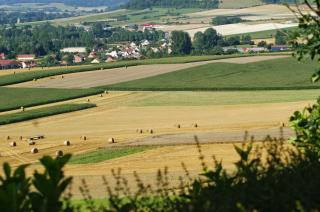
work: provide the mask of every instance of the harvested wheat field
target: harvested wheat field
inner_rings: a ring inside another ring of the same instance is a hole
[[[62,78],[58,76],[53,78],[51,77],[38,80],[34,82],[30,82],[22,83],[10,86],[8,87],[22,87],[45,88],[85,88],[101,86],[134,80],[158,75],[198,66],[210,63],[215,63],[220,62],[242,64],[255,62],[275,59],[288,57],[286,54],[281,56],[258,56],[241,58],[232,58],[208,61],[190,63],[182,64],[168,64],[146,65],[110,69],[108,70],[102,70],[69,74]]]
[[[44,118],[0,127],[1,148],[0,152],[1,156],[0,161],[6,160],[15,165],[28,162],[35,162],[40,156],[48,154],[53,156],[57,150],[61,150],[72,153],[78,153],[91,151],[101,147],[114,146],[108,143],[110,137],[117,139],[117,145],[132,144],[133,141],[145,141],[144,138],[170,134],[173,135],[186,134],[189,138],[187,143],[193,143],[190,137],[197,134],[205,138],[205,143],[215,143],[215,139],[219,142],[234,140],[239,142],[239,138],[245,130],[255,131],[260,135],[274,132],[278,136],[278,130],[273,130],[279,127],[281,122],[287,123],[288,117],[296,110],[303,108],[309,101],[282,103],[230,105],[186,106],[158,106],[140,107],[130,106],[130,102],[136,101],[145,97],[144,93],[135,92],[129,93],[124,92],[122,93],[110,94],[104,97],[95,97],[91,99],[91,103],[96,103],[98,107],[86,110],[85,112],[81,111]],[[37,141],[35,146],[39,149],[39,153],[34,155],[30,154],[31,148],[24,138],[37,135],[44,135],[45,138]],[[147,133],[137,134],[136,129],[153,129],[154,134]],[[219,134],[226,134],[237,131],[238,132],[230,137],[219,137]],[[17,147],[13,148],[9,148],[9,143],[13,141],[17,142]],[[167,144],[175,145],[175,140],[168,144],[168,139],[165,135],[163,139]],[[74,145],[68,146],[64,146],[65,140],[69,140]],[[80,136],[86,136],[86,140],[81,139]],[[182,138],[178,136],[177,145]],[[198,127],[194,127],[194,123],[197,123]],[[19,140],[21,135],[24,140]],[[161,136],[157,141],[161,141]],[[178,123],[181,127],[177,128]],[[9,135],[10,139],[6,140]],[[211,135],[214,139],[210,139]]]
[[[86,180],[94,197],[99,198],[105,196],[101,175],[106,175],[111,184],[115,183],[110,171],[121,167],[123,175],[129,180],[134,189],[134,171],[138,172],[144,181],[153,184],[156,178],[156,171],[160,168],[169,167],[169,176],[173,183],[178,183],[179,176],[183,176],[184,172],[180,162],[185,161],[192,177],[201,171],[200,163],[197,158],[198,154],[194,143],[194,135],[198,136],[207,161],[211,163],[211,155],[215,155],[223,160],[227,168],[232,170],[232,164],[237,158],[233,149],[233,145],[227,142],[237,143],[243,139],[245,130],[248,130],[250,135],[254,135],[257,140],[263,139],[265,135],[279,136],[279,128],[283,121],[286,126],[288,118],[295,110],[299,110],[312,101],[307,101],[280,103],[263,103],[227,105],[220,99],[223,93],[210,92],[206,94],[207,98],[201,99],[202,94],[190,92],[186,94],[182,92],[176,93],[174,99],[181,98],[187,98],[189,94],[193,101],[172,102],[169,94],[168,100],[162,100],[167,93],[155,92],[112,92],[101,97],[97,96],[89,97],[91,102],[97,104],[96,108],[29,121],[10,125],[0,126],[0,162],[6,161],[15,166],[27,163],[36,163],[41,156],[48,155],[55,156],[60,149],[64,154],[71,153],[76,155],[85,154],[103,148],[131,147],[139,145],[153,146],[151,149],[123,157],[92,164],[80,164],[68,165],[66,169],[67,174],[74,176],[73,194],[75,198],[81,198],[78,188],[82,178]],[[26,139],[34,136],[44,136],[43,139],[35,140],[32,146]],[[285,138],[293,134],[289,129],[285,127],[284,132]],[[235,91],[233,95],[225,93],[226,98],[235,99],[237,95]],[[275,91],[278,95],[291,96],[283,91]],[[67,102],[81,102],[86,100],[83,98]],[[33,165],[29,170],[39,169],[39,165]],[[160,103],[152,101],[162,95]],[[224,105],[220,105],[213,100],[217,98]],[[30,153],[35,147],[39,153]],[[116,143],[110,143],[110,138],[114,138]],[[15,147],[9,146],[13,142],[17,142]],[[242,95],[253,96],[249,92]],[[142,129],[142,133],[137,133],[137,129]],[[212,103],[207,101],[212,98]],[[198,100],[193,97],[199,96]]]
[[[278,4],[279,5],[269,4],[267,5],[263,5],[259,6],[240,9],[217,9],[204,11],[193,13],[187,14],[189,17],[196,18],[211,17],[221,15],[229,15],[233,16],[236,15],[248,17],[249,19],[253,20],[280,19],[295,18],[294,15],[286,6]]]

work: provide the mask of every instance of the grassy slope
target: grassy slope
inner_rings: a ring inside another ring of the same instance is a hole
[[[65,113],[82,110],[94,107],[96,106],[93,104],[63,104],[65,105],[60,105],[43,108],[35,109],[27,111],[14,113],[12,114],[0,115],[0,125],[4,125],[7,124],[20,122],[34,119],[39,118],[55,115]]]
[[[70,164],[85,164],[96,163],[121,157],[145,151],[151,149],[151,147],[142,147],[144,146],[138,147],[139,146],[135,147],[126,147],[116,148],[106,149],[102,149],[92,152],[82,154],[73,156],[71,160]]]
[[[271,103],[293,102],[314,100],[320,96],[320,90],[280,90],[278,91],[232,91],[210,92],[191,92],[187,91],[179,92],[153,92],[149,94],[143,98],[139,98],[132,101],[127,104],[130,106],[138,107],[155,106],[199,106],[222,105],[254,104]]]
[[[103,87],[106,88],[116,90],[270,90],[303,89],[320,88],[319,84],[312,84],[310,81],[310,77],[317,66],[317,63],[298,63],[294,58],[284,58],[286,59],[281,59],[245,64],[214,63],[165,74],[152,77]]]
[[[283,31],[285,30],[290,32],[294,31],[298,29],[298,27],[288,27],[290,28],[280,29],[268,30],[256,32],[241,34],[242,35],[249,35],[253,38],[251,39],[261,39],[272,38],[276,35],[277,31]],[[234,36],[233,34],[232,36]],[[230,37],[229,35],[228,37]]]
[[[64,68],[58,67],[55,69],[45,70],[41,70],[25,72],[0,76],[0,86],[10,85],[30,81],[36,79],[59,75],[64,74],[75,73],[89,71],[93,71],[103,69],[109,69],[127,66],[132,66],[154,64],[169,64],[186,63],[202,61],[215,60],[219,59],[246,56],[251,56],[244,54],[242,55],[219,55],[195,56],[173,57],[164,58],[156,59],[138,60],[126,61],[122,61],[111,63],[104,63],[97,65],[89,65],[73,67],[66,67]]]
[[[102,90],[96,89],[63,89],[31,88],[10,88],[0,87],[0,111],[6,111],[20,108],[22,106],[27,107],[40,105],[50,103],[82,97],[97,94],[102,92]]]

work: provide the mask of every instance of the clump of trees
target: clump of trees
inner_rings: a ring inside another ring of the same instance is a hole
[[[173,31],[171,35],[172,43],[172,48],[173,54],[180,55],[186,55],[191,53],[192,48],[192,44],[191,39],[188,33],[181,31]]]
[[[232,24],[237,23],[244,22],[244,20],[237,16],[217,16],[213,18],[211,22],[214,25],[221,25]]]

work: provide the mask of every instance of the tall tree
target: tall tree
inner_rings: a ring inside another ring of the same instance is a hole
[[[181,31],[173,31],[171,35],[172,43],[172,49],[174,54],[179,55],[183,55],[190,54],[192,48],[192,44],[191,39],[188,33]]]

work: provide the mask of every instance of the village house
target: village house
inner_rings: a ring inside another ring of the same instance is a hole
[[[111,62],[115,62],[116,60],[114,57],[110,56],[108,56],[105,62],[108,62],[106,63]]]
[[[97,58],[97,53],[94,49],[93,51],[91,51],[88,57],[90,59],[91,59]]]
[[[21,67],[21,63],[17,62],[19,61],[13,60],[0,60],[0,68],[1,70],[6,69],[10,69],[19,68]]]
[[[21,62],[22,66],[22,68],[31,68],[36,66],[37,65],[36,60],[35,62],[36,56],[33,54],[18,54],[16,57],[17,61]]]
[[[113,51],[105,54],[107,55],[105,56],[109,56],[115,59],[117,59],[119,56],[117,51]]]
[[[5,60],[6,58],[4,53],[0,53],[0,60]]]
[[[100,60],[96,58],[96,60],[95,58],[92,62],[91,60],[91,64],[99,64],[100,62]]]
[[[80,55],[74,55],[74,63],[80,63],[84,61],[85,61],[85,57]]]

